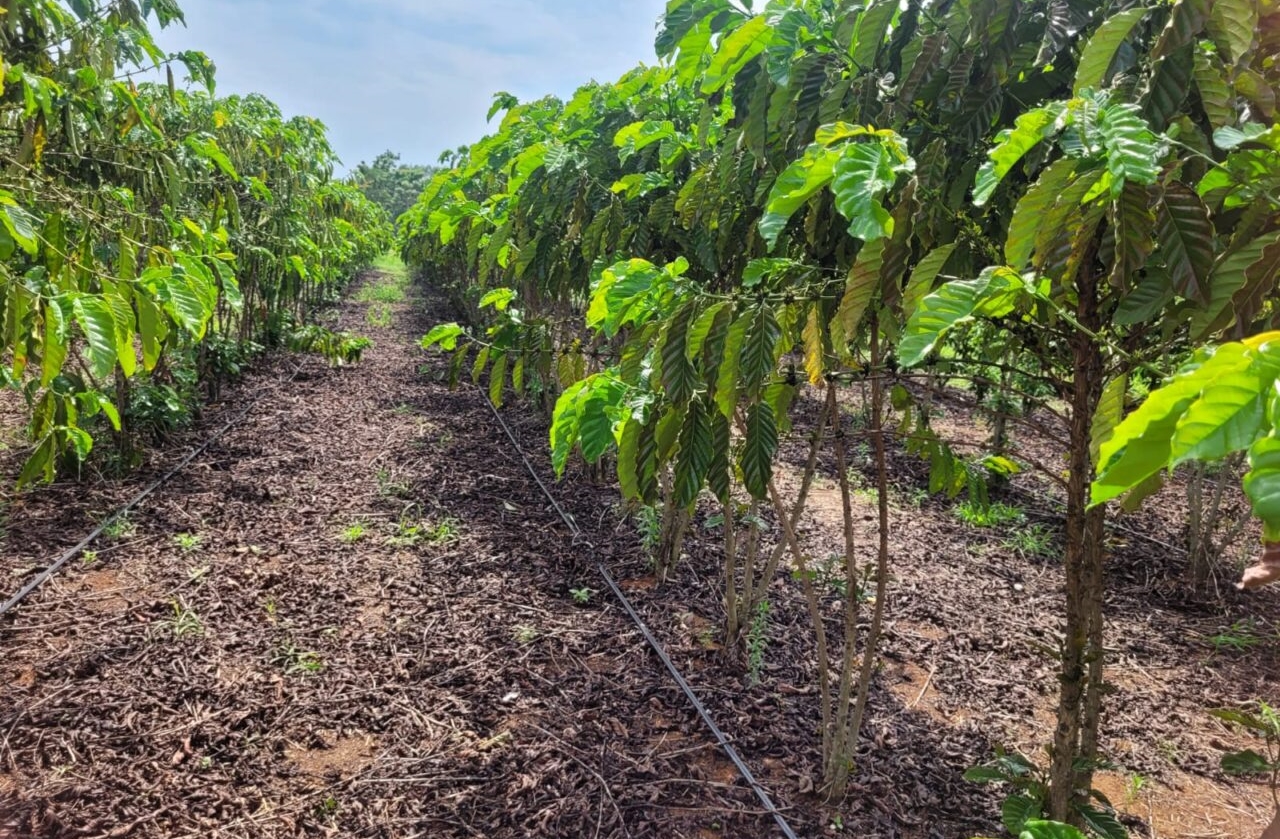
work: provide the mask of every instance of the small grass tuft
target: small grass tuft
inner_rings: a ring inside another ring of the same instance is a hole
[[[1016,530],[1005,542],[1005,547],[1025,559],[1037,558],[1042,559],[1052,558],[1056,553],[1053,531],[1045,525],[1039,524],[1033,524]]]
[[[282,667],[287,675],[316,675],[325,668],[325,663],[320,654],[316,652],[303,650],[291,643],[286,643],[279,648],[275,657],[275,662]]]
[[[988,505],[982,505],[968,498],[954,508],[954,515],[967,525],[979,528],[991,528],[1019,524],[1025,521],[1025,512],[1019,507],[999,502]]]
[[[363,539],[367,535],[367,530],[364,524],[357,522],[345,528],[341,533],[339,537],[341,541],[347,544],[353,544]]]

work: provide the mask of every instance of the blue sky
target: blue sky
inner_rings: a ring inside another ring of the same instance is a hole
[[[654,62],[652,39],[666,0],[180,0],[188,23],[158,33],[158,41],[165,50],[201,49],[217,63],[219,94],[259,92],[276,101],[286,113],[316,116],[328,125],[332,142],[348,168],[389,148],[402,154],[405,162],[433,163],[442,151],[475,141],[488,130],[484,119],[494,91],[507,90],[524,100],[550,93],[566,96],[588,79],[612,80],[640,61]]]

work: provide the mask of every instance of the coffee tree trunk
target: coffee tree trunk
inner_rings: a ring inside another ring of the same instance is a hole
[[[1079,791],[1090,790],[1098,751],[1098,733],[1101,710],[1104,657],[1102,611],[1105,508],[1088,509],[1092,477],[1091,431],[1103,387],[1104,361],[1096,335],[1099,324],[1097,276],[1092,269],[1092,259],[1087,259],[1080,273],[1078,317],[1079,327],[1070,338],[1074,368],[1070,390],[1071,412],[1065,560],[1066,594],[1065,629],[1062,651],[1059,702],[1051,765],[1050,815],[1055,820],[1076,823],[1080,820],[1072,805]]]

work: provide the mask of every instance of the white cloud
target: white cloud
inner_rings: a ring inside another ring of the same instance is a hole
[[[524,99],[551,93],[566,97],[582,82],[615,78],[640,61],[653,61],[654,25],[666,2],[658,0],[368,0],[182,0],[189,28],[168,30],[158,37],[164,49],[202,49],[219,65],[219,93],[259,92],[278,102],[287,113],[315,115],[330,127],[331,139],[349,166],[389,148],[401,152],[406,161],[433,162],[440,152],[477,139],[486,131],[484,117],[494,92],[505,89]]]

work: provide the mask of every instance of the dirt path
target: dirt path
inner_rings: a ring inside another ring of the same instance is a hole
[[[272,389],[245,422],[109,538],[0,626],[0,837],[548,837],[771,836],[770,826],[620,610],[597,594],[580,606],[569,590],[598,585],[537,491],[476,394],[449,392],[418,372],[424,358],[413,344],[429,323],[420,303],[349,303],[341,324],[376,340],[361,366],[335,370],[306,358],[296,381],[284,385],[292,359],[247,381],[234,401]],[[49,490],[10,510],[5,590],[62,544],[74,542],[127,486]]]

